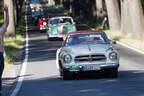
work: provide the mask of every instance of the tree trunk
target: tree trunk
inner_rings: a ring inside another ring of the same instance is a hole
[[[105,1],[103,0],[95,0],[96,2],[96,11],[93,13],[95,14],[98,21],[101,22],[102,22],[103,18],[107,15],[107,11],[105,10],[106,4],[105,6]]]
[[[131,26],[132,22],[132,21],[130,17],[129,3],[129,1],[127,0],[126,1],[125,0],[121,1],[121,28],[123,36],[131,35],[133,34],[129,34],[133,31],[132,28],[132,24]]]
[[[103,10],[103,7],[102,2],[104,1],[100,0],[96,0],[96,13],[95,13],[99,19],[99,16],[100,18]]]
[[[143,17],[142,8],[140,0],[123,0],[121,3],[122,7],[121,5],[122,25],[122,32],[125,37],[128,33],[129,34],[134,38],[140,40],[142,40],[143,34],[143,26],[144,22]]]
[[[6,35],[9,36],[14,36],[15,34],[15,26],[14,13],[13,0],[4,0],[4,4],[8,5],[9,9],[9,25],[7,29]]]
[[[51,5],[55,5],[55,1],[53,0],[48,0],[49,4]]]
[[[60,0],[60,5],[64,5],[62,4],[63,0]]]
[[[15,24],[16,26],[18,22],[17,19],[18,21],[17,12],[17,0],[14,0],[15,4],[14,2],[14,16]]]
[[[72,3],[72,12],[76,15],[80,15],[80,11],[81,9],[80,4],[80,0],[73,0]]]
[[[139,0],[129,0],[130,2],[130,7],[129,5],[130,11],[130,12],[132,23],[133,37],[136,39],[142,40],[143,35],[142,37],[143,33],[142,35],[143,32],[143,15],[141,1]]]
[[[105,0],[107,9],[109,22],[110,28],[112,30],[120,30],[121,26],[119,25],[121,24],[120,21],[120,14],[119,10],[118,1],[116,0]]]

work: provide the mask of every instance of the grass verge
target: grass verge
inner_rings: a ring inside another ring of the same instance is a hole
[[[21,19],[20,21],[19,19],[19,23],[17,27],[16,28],[16,35],[13,37],[5,37],[4,39],[4,43],[6,55],[5,60],[5,71],[9,68],[13,66],[13,64],[15,61],[17,53],[19,48],[21,48],[22,45],[24,41],[25,27],[25,23],[24,14],[26,13],[23,13],[23,15]]]
[[[4,21],[4,19],[0,19],[0,23],[3,23]]]

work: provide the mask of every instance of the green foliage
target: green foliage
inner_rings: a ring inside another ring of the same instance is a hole
[[[143,11],[144,14],[144,0],[141,0]]]
[[[4,19],[0,19],[0,23],[3,23],[4,21]]]
[[[19,23],[17,28],[16,29],[16,34],[23,35],[25,34],[25,22],[24,18],[22,18]]]
[[[12,65],[15,60],[17,53],[18,49],[20,48],[24,41],[25,27],[25,16],[23,11],[22,14],[22,18],[19,20],[18,25],[16,28],[16,33],[15,37],[8,37],[10,38],[5,37],[4,42],[6,54],[5,62],[6,66]]]
[[[15,61],[15,57],[18,49],[22,43],[23,43],[24,39],[21,35],[17,34],[16,37],[10,38],[5,38],[4,42],[5,44],[6,57],[8,61],[6,62],[9,64],[13,63]]]
[[[0,25],[1,27],[4,21],[4,19],[0,19]]]

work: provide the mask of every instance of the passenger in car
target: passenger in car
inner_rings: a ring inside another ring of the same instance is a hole
[[[93,39],[93,43],[99,44],[104,42],[103,41],[100,37],[94,37]]]

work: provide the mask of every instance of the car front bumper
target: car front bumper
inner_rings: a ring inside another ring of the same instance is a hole
[[[49,33],[49,38],[63,38],[64,35],[50,35]]]
[[[64,70],[66,70],[70,72],[77,72],[82,71],[80,72],[84,71],[82,72],[93,71],[98,71],[112,69],[118,69],[119,65],[120,64],[111,63],[109,64],[92,64],[78,65],[64,65]]]
[[[47,28],[40,28],[40,30],[47,30]]]

